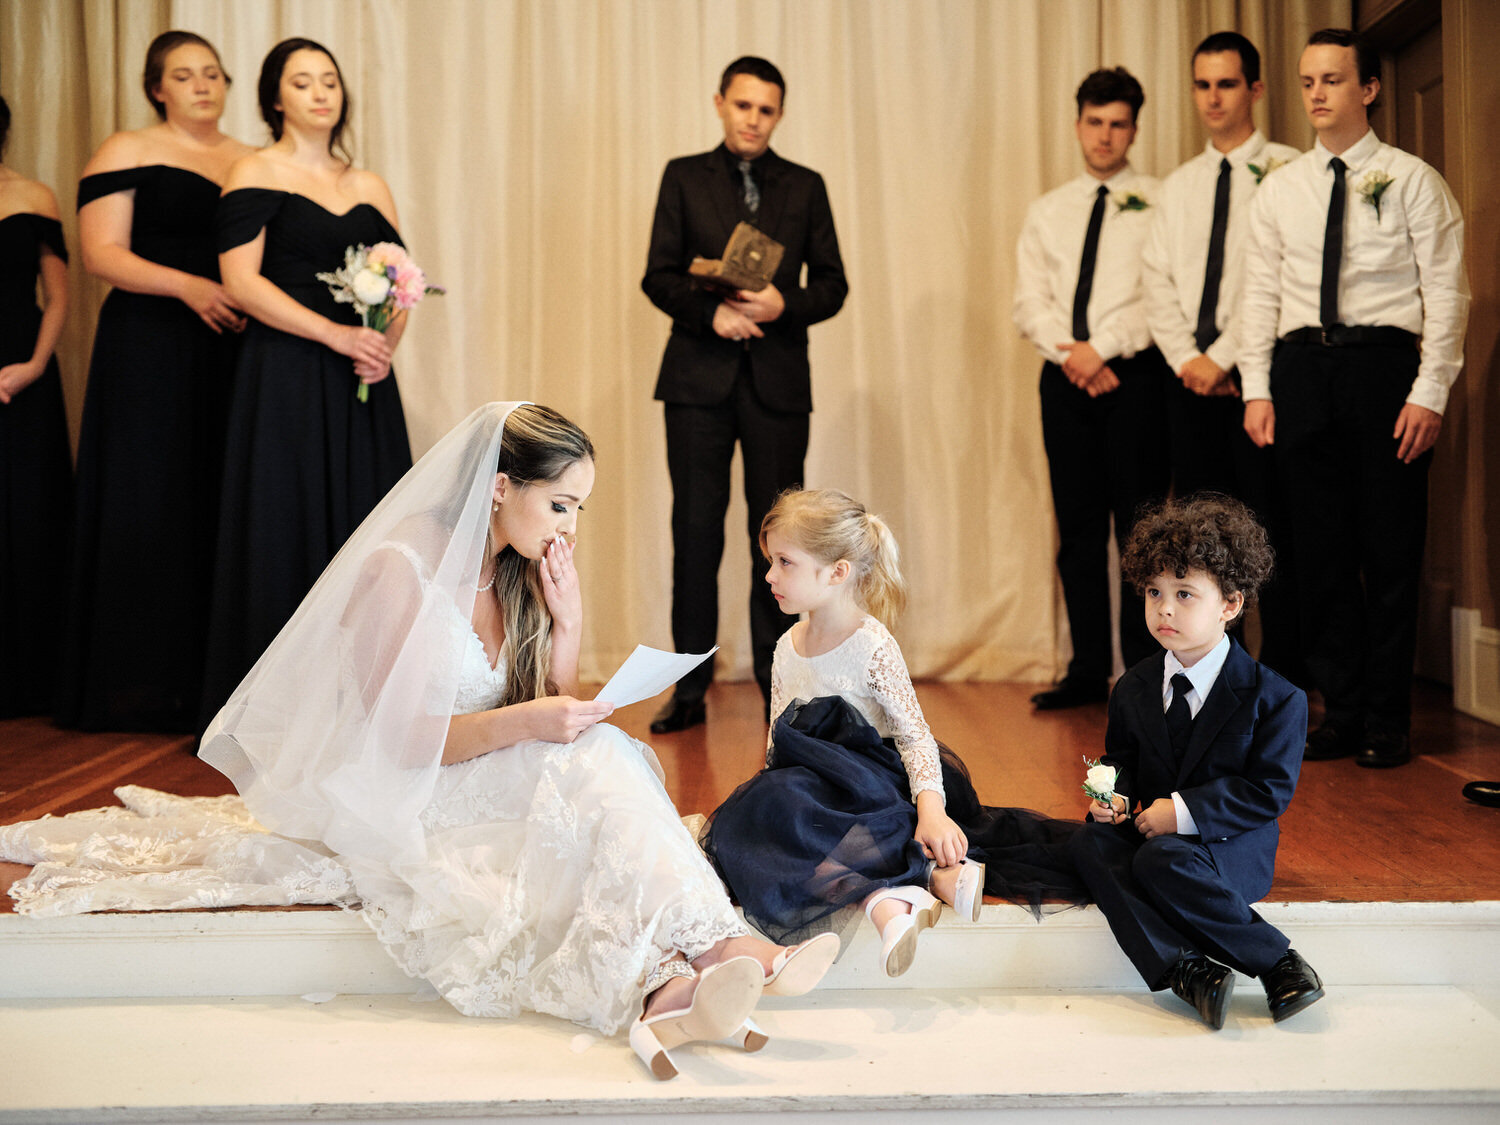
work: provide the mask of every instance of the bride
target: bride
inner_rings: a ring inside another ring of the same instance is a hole
[[[361,525],[209,727],[200,756],[231,778],[254,817],[280,836],[322,844],[347,864],[366,919],[406,973],[427,980],[463,1014],[508,1017],[526,1008],[614,1033],[631,1019],[630,1043],[659,1079],[676,1075],[666,1050],[688,1040],[729,1038],[752,1051],[767,1041],[749,1017],[761,994],[797,995],[814,987],[838,952],[832,934],[787,950],[751,936],[675,811],[651,749],[602,722],[612,707],[575,698],[583,614],[573,547],[578,517],[596,477],[592,444],[580,429],[550,409],[532,404],[491,404],[475,412],[425,456]]]

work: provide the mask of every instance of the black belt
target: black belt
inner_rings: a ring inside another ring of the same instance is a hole
[[[1354,326],[1336,325],[1331,327],[1307,327],[1291,331],[1281,338],[1286,343],[1332,347],[1366,346],[1411,348],[1416,346],[1419,338],[1416,334],[1393,326]]]

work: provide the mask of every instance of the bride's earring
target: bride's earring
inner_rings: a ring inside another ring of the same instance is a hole
[[[497,501],[495,501],[492,506],[492,513],[498,513],[501,504]]]

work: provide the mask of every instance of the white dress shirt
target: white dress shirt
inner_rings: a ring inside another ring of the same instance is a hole
[[[1406,401],[1441,413],[1461,366],[1470,295],[1463,263],[1463,221],[1455,199],[1440,174],[1415,156],[1381,142],[1369,131],[1341,155],[1347,167],[1343,250],[1338,289],[1339,320],[1347,326],[1395,326],[1421,337],[1419,371]],[[1310,152],[1266,178],[1252,202],[1240,327],[1241,343],[1240,369],[1244,399],[1271,399],[1270,368],[1275,339],[1299,328],[1319,326],[1323,243],[1333,176],[1329,163],[1333,156],[1319,141]],[[1361,196],[1361,183],[1373,172],[1392,177],[1377,207]]]
[[[1272,164],[1285,165],[1302,155],[1289,145],[1271,143],[1258,130],[1229,153],[1221,153],[1208,141],[1205,150],[1173,171],[1163,182],[1160,200],[1142,256],[1142,282],[1151,337],[1174,373],[1200,354],[1195,337],[1207,263],[1221,161],[1228,160],[1231,166],[1228,222],[1226,229],[1223,266],[1216,309],[1217,340],[1203,353],[1225,372],[1238,363],[1238,317],[1251,198]]]
[[[1073,341],[1072,310],[1085,238],[1099,185],[1104,184],[1110,191],[1102,224],[1087,315],[1091,344],[1103,359],[1128,358],[1151,345],[1140,288],[1140,255],[1160,192],[1160,180],[1138,174],[1128,164],[1106,182],[1086,173],[1037,199],[1029,207],[1017,246],[1017,270],[1013,316],[1016,326],[1047,360],[1061,365],[1067,356],[1057,345]],[[1132,195],[1147,205],[1138,211],[1123,206]]]
[[[1231,642],[1226,634],[1213,649],[1189,668],[1184,668],[1174,653],[1168,651],[1165,656],[1163,679],[1163,713],[1170,707],[1174,692],[1171,681],[1175,674],[1185,674],[1193,687],[1185,695],[1191,716],[1195,719],[1218,677],[1229,654]],[[1174,791],[1171,795],[1177,818],[1177,834],[1198,834],[1197,826],[1180,793]]]

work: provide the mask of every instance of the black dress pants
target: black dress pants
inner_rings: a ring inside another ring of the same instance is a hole
[[[1112,516],[1117,544],[1124,546],[1142,504],[1163,499],[1169,486],[1170,464],[1164,397],[1170,374],[1157,349],[1151,348],[1130,359],[1115,359],[1109,364],[1121,382],[1116,390],[1093,399],[1069,382],[1058,365],[1045,363],[1040,378],[1042,426],[1060,543],[1057,558],[1074,650],[1066,678],[1084,683],[1103,683],[1113,671],[1108,573],[1108,536]],[[1142,598],[1122,582],[1120,608],[1120,637],[1124,663],[1127,668],[1159,650],[1145,623]]]
[[[1179,500],[1205,490],[1225,494],[1246,503],[1266,528],[1276,555],[1274,574],[1258,595],[1262,640],[1258,660],[1305,687],[1295,580],[1295,558],[1285,499],[1281,494],[1272,448],[1258,448],[1243,429],[1243,400],[1238,396],[1201,396],[1187,389],[1179,379],[1171,378],[1167,388],[1167,408],[1170,425],[1173,493]]]
[[[674,551],[671,619],[674,645],[680,652],[705,652],[718,642],[718,571],[725,543],[725,518],[730,499],[731,467],[736,441],[741,448],[750,553],[750,624],[753,671],[768,705],[770,698],[771,666],[777,639],[796,619],[781,612],[764,578],[767,568],[760,551],[759,533],[762,520],[780,491],[801,485],[809,432],[809,414],[770,411],[756,397],[746,356],[728,400],[712,406],[665,404],[668,467],[673,490],[671,523]],[[714,675],[711,659],[691,671],[676,685],[676,698],[692,703],[703,697]]]
[[[1424,550],[1430,451],[1408,466],[1397,458],[1393,429],[1420,365],[1417,348],[1376,346],[1338,347],[1284,343],[1278,345],[1270,374],[1276,424],[1273,449],[1288,500],[1298,566],[1298,598],[1309,676],[1325,699],[1325,721],[1369,733],[1403,735],[1409,732],[1420,569]]]
[[[1205,955],[1246,975],[1258,976],[1271,968],[1289,948],[1288,938],[1254,911],[1241,893],[1220,876],[1209,849],[1196,836],[1164,835],[1146,841],[1132,823],[1118,825],[1089,822],[1071,839],[1070,856],[1119,944],[1151,990],[1168,987],[1167,973],[1178,960],[1191,955]]]

